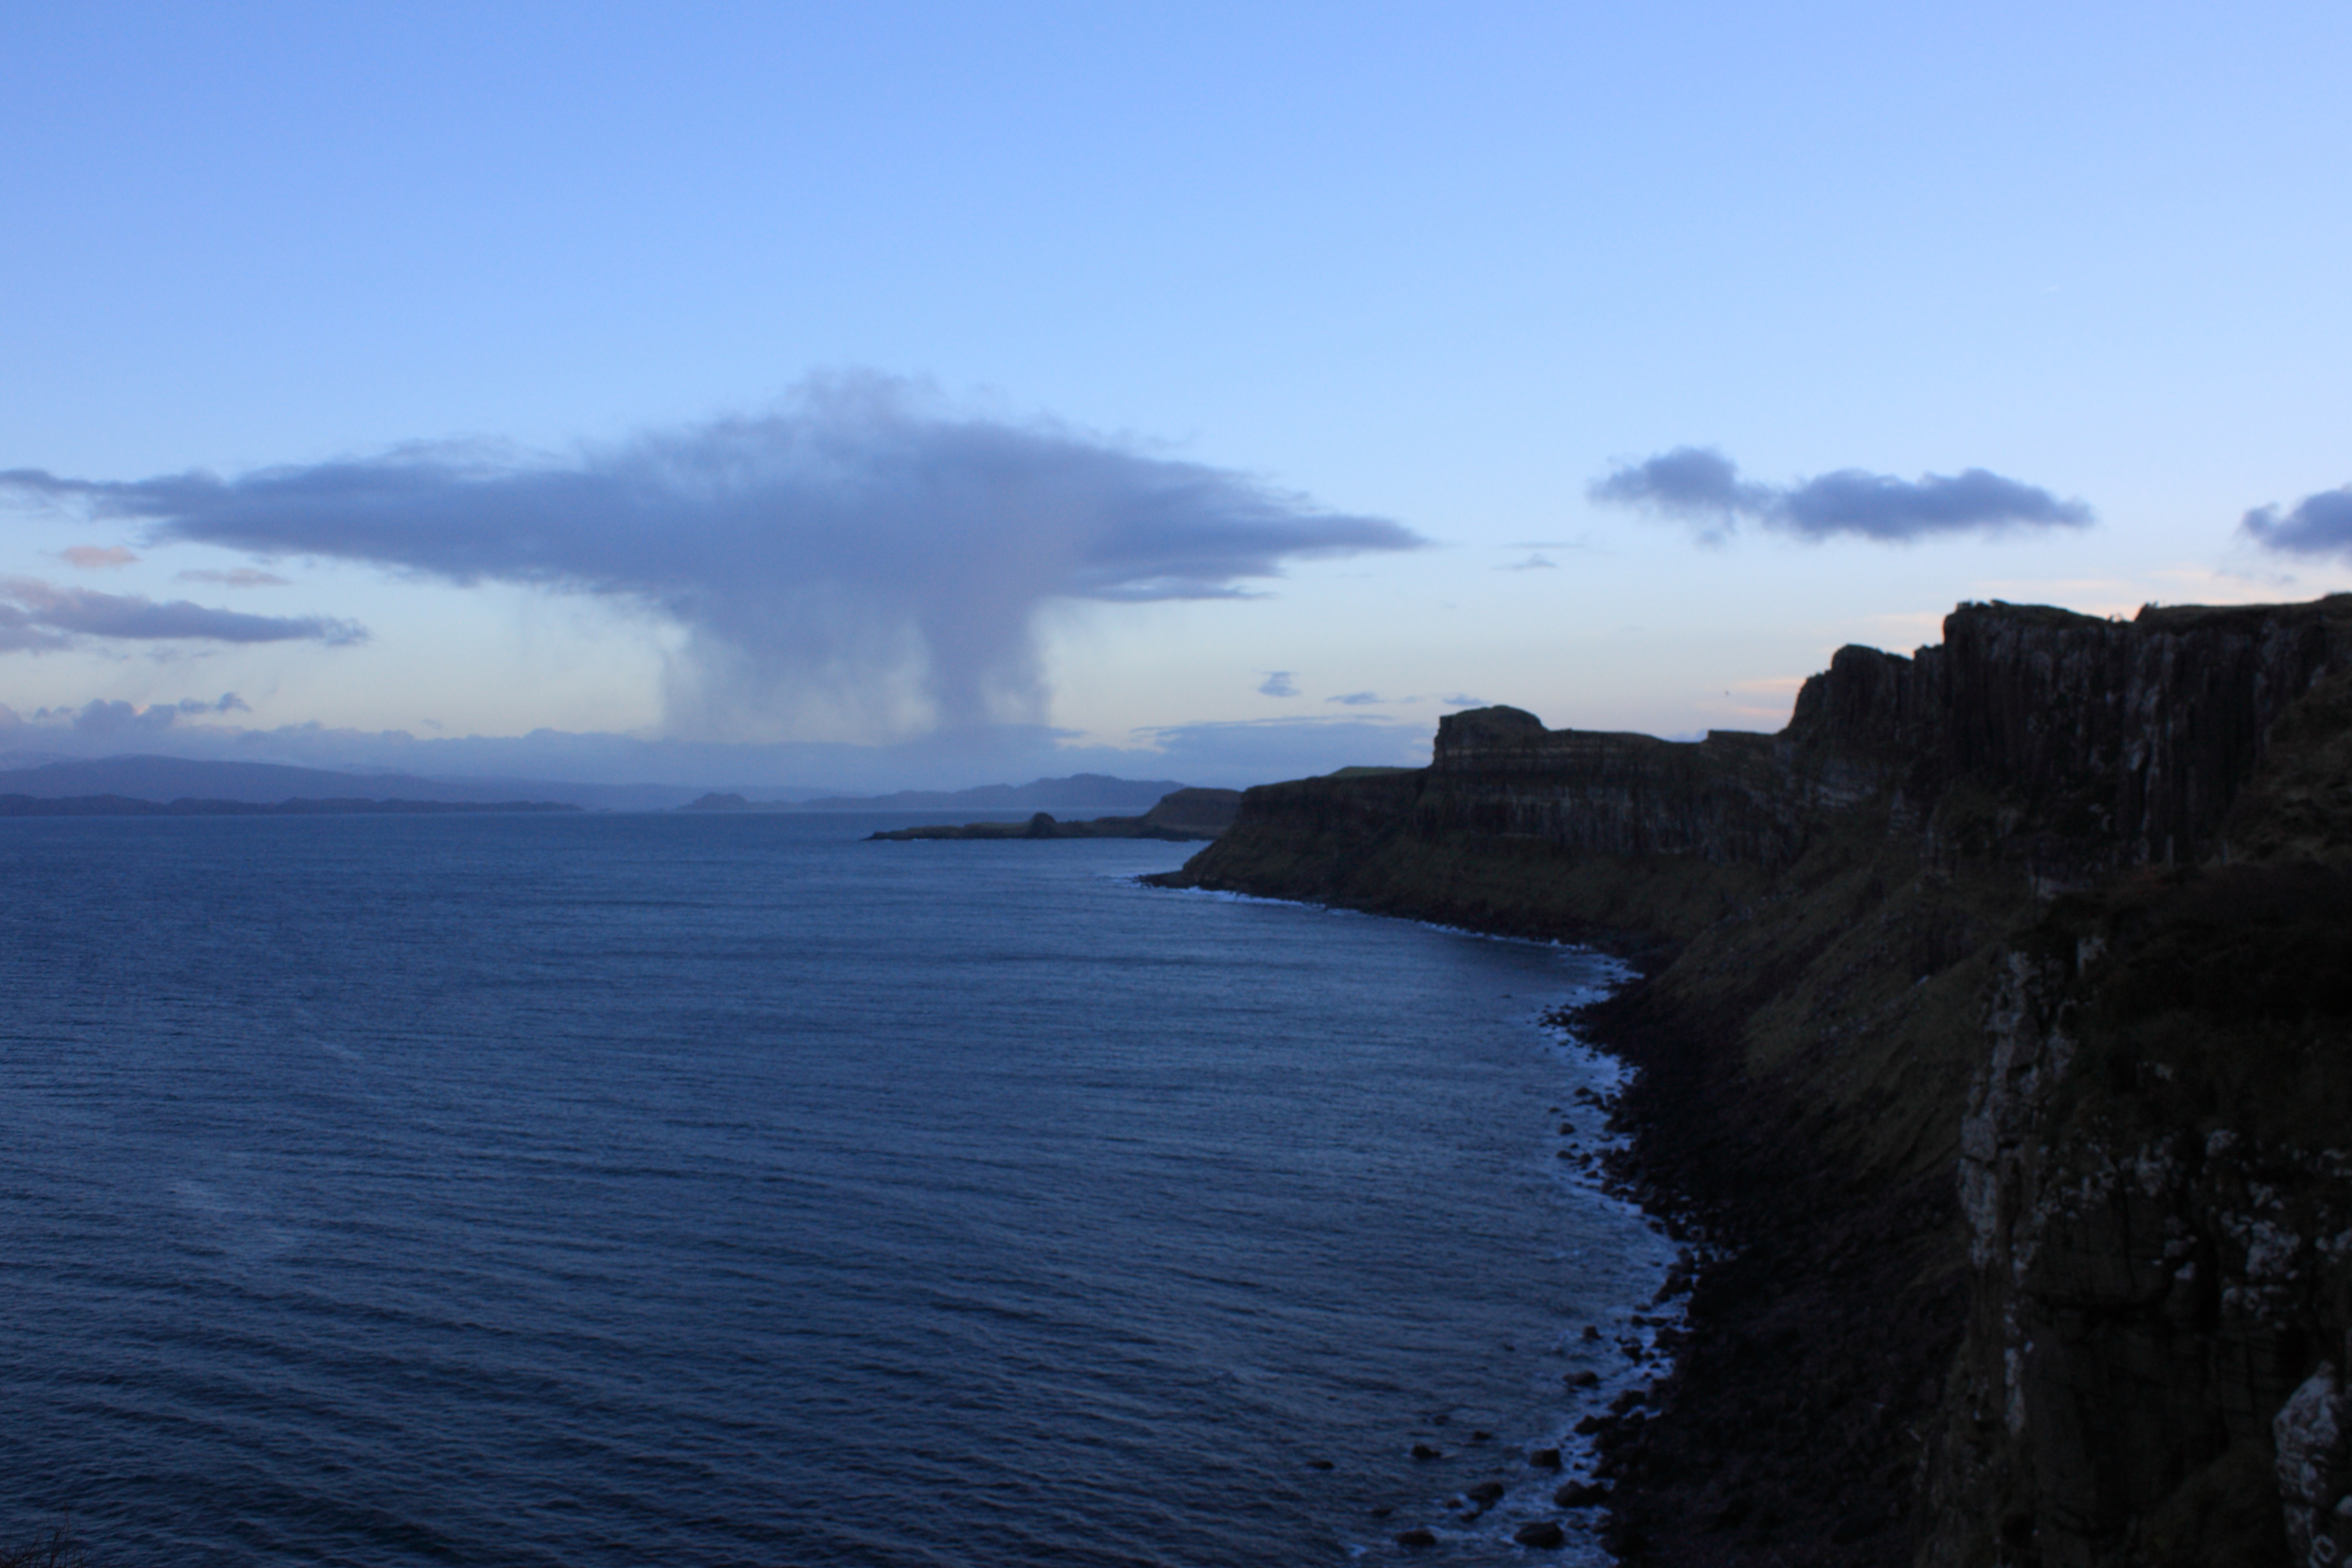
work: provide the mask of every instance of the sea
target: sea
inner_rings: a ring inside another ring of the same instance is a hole
[[[1605,1563],[1591,1512],[1552,1500],[1591,1464],[1574,1425],[1656,1371],[1650,1308],[1675,1249],[1593,1167],[1619,1068],[1540,1018],[1623,977],[1599,953],[1305,906],[1145,886],[1198,847],[1142,840],[866,843],[905,815],[512,815],[0,821],[0,1550],[68,1530],[97,1568],[248,1564],[1199,1565]],[[1557,1551],[1514,1544],[1519,1527],[1549,1519],[1567,1530]]]

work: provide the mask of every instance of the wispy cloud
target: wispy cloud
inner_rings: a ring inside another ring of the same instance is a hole
[[[256,568],[236,568],[225,571],[209,569],[184,569],[174,574],[177,581],[202,583],[240,588],[290,585],[290,579]]]
[[[2338,489],[2308,495],[2284,514],[2275,504],[2249,510],[2242,520],[2242,529],[2265,549],[2305,556],[2339,556],[2352,561],[2352,484]]]
[[[71,546],[58,552],[60,558],[80,570],[102,570],[124,567],[135,563],[141,558],[127,548],[88,546]]]
[[[1882,542],[1906,542],[1939,534],[2001,531],[2020,528],[2080,528],[2093,521],[2092,510],[2080,500],[2061,500],[2048,490],[1975,468],[1953,476],[1927,475],[1915,481],[1854,469],[1842,470],[1782,488],[1744,479],[1734,463],[1716,449],[1683,447],[1614,470],[1589,486],[1588,495],[1598,503],[1638,508],[1689,523],[1705,542],[1720,542],[1746,518],[1769,530],[1817,541],[1845,533]]]
[[[1256,689],[1263,695],[1278,698],[1288,698],[1299,695],[1299,690],[1296,684],[1291,671],[1264,671],[1265,678]]]
[[[465,584],[490,578],[607,597],[671,616],[690,633],[686,660],[670,695],[672,730],[710,735],[776,732],[808,716],[865,719],[868,731],[907,728],[918,717],[954,727],[1042,715],[1045,692],[1033,623],[1046,600],[1138,601],[1236,596],[1298,560],[1416,548],[1424,541],[1392,521],[1330,512],[1248,475],[1146,454],[1055,425],[969,417],[940,408],[909,383],[852,375],[807,384],[779,413],[663,431],[555,460],[462,445],[419,445],[373,458],[219,478],[197,472],[124,483],[79,481],[33,471],[0,476],[17,496],[148,522],[153,540],[200,542],[268,556],[303,553],[360,560]]]
[[[1516,572],[1547,569],[1557,569],[1557,563],[1540,553],[1532,553],[1524,560],[1515,563],[1507,563],[1496,569]]]
[[[1376,693],[1367,690],[1328,697],[1325,699],[1326,702],[1351,706],[1382,705],[1386,700]]]
[[[309,639],[339,646],[365,640],[366,631],[352,622],[323,617],[268,617],[204,606],[184,600],[159,603],[142,595],[113,595],[56,586],[35,578],[0,578],[0,652],[64,647],[78,637],[135,640],[207,640],[242,645]]]

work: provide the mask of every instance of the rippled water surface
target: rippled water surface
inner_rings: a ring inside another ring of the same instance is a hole
[[[1399,1529],[1431,1524],[1444,1562],[1527,1561],[1511,1529],[1557,1512],[1524,1451],[1557,1439],[1583,1409],[1562,1378],[1587,1366],[1622,1381],[1616,1329],[1654,1287],[1666,1251],[1634,1215],[1564,1173],[1560,1107],[1590,1148],[1598,1120],[1572,1098],[1607,1073],[1532,1020],[1607,972],[1585,954],[1304,908],[1139,888],[1190,847],[1131,841],[865,844],[867,818],[616,816],[0,822],[0,1521],[20,1541],[66,1515],[102,1564],[1310,1563],[1396,1557]],[[1476,1521],[1444,1500],[1491,1474],[1512,1490]],[[1596,1560],[1577,1531],[1557,1561]]]

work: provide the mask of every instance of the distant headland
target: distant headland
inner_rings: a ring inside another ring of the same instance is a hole
[[[1086,821],[1063,822],[1042,811],[1024,822],[983,822],[919,826],[874,832],[868,839],[882,841],[1006,839],[1144,838],[1180,841],[1214,839],[1231,826],[1240,807],[1243,792],[1226,789],[1179,788],[1160,798],[1148,812],[1137,816],[1107,816]]]

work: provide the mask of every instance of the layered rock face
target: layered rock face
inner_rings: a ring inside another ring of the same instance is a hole
[[[1696,743],[1672,742],[1637,734],[1547,730],[1533,715],[1505,706],[1450,715],[1441,720],[1427,785],[1416,805],[1414,828],[1426,835],[1458,829],[1497,837],[1534,837],[1572,850],[1624,855],[1695,855],[1707,860],[1767,866],[1786,863],[1801,847],[1809,792],[1790,748],[1761,735],[1719,731]]]
[[[1931,800],[1956,782],[1976,779],[2035,808],[2051,849],[2105,865],[2195,862],[2217,851],[2221,821],[2262,756],[2269,731],[2324,670],[2343,668],[2352,639],[2352,607],[2340,598],[2305,605],[2147,608],[2134,622],[2106,621],[2048,608],[1966,605],[1945,620],[1945,641],[1907,659],[1850,647],[1802,689],[1788,733],[1822,752],[1880,758],[1901,776],[1913,800]]]
[[[2352,1321],[2352,596],[2298,605],[2149,609],[2129,623],[2010,605],[1965,605],[1911,658],[1849,647],[1806,685],[1779,736],[1714,733],[1698,743],[1551,730],[1508,708],[1449,716],[1426,771],[1255,789],[1233,831],[1181,873],[1181,880],[1616,945],[1646,958],[1647,978],[1586,1022],[1645,1068],[1630,1100],[1649,1172],[1742,1240],[1693,1294],[1696,1342],[1641,1427],[1607,1436],[1621,1551],[1675,1561],[2080,1564],[2331,1562],[2352,1540],[2352,1396],[2342,1385]]]

